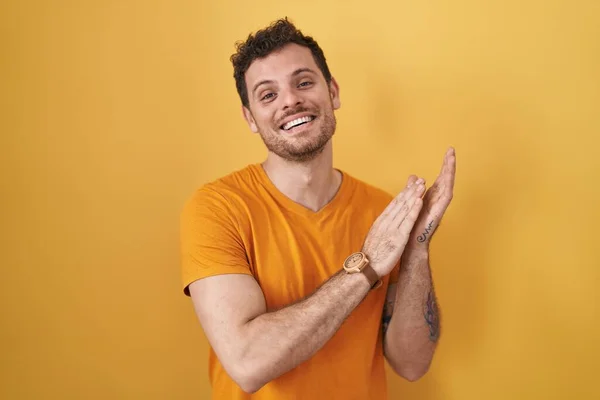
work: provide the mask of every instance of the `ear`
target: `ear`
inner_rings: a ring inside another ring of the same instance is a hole
[[[339,86],[337,82],[333,76],[329,85],[329,91],[334,111],[335,110],[339,109],[341,106],[341,104],[339,92]]]
[[[242,113],[244,118],[248,124],[252,132],[257,133],[258,133],[258,128],[253,116],[251,112],[248,108],[243,105],[242,106]]]

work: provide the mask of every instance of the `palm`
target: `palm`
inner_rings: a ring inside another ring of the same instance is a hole
[[[439,175],[433,184],[426,192],[423,198],[423,206],[418,219],[415,224],[412,235],[418,243],[428,243],[433,233],[439,224],[453,197],[453,193],[456,165],[454,149],[450,148],[445,155],[443,164]],[[414,176],[409,179],[409,184],[416,179]],[[410,243],[415,243],[412,239]]]

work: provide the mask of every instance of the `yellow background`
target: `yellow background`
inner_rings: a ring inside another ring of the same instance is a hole
[[[234,42],[275,19],[286,15],[319,41],[340,84],[342,104],[334,147],[336,165],[389,191],[398,192],[409,173],[422,174],[432,183],[447,145],[456,147],[458,170],[454,201],[433,243],[432,266],[443,315],[443,336],[430,373],[416,384],[390,377],[391,394],[400,399],[588,399],[600,397],[596,374],[600,367],[599,277],[600,169],[600,2],[596,1],[301,1],[12,1],[0,5],[1,39],[1,260],[0,399],[199,399],[208,397],[206,342],[188,299],[182,295],[179,281],[178,220],[182,204],[198,185],[265,157],[263,144],[242,119],[229,61]]]

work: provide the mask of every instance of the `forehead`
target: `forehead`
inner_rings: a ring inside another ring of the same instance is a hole
[[[267,57],[254,60],[246,72],[246,83],[248,88],[251,89],[255,83],[264,80],[273,80],[275,81],[287,79],[295,70],[302,68],[309,68],[315,71],[320,72],[310,50],[306,47],[291,43],[280,49],[271,53]]]

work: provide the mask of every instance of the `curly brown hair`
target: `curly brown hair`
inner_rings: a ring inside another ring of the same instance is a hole
[[[236,53],[232,55],[230,59],[234,68],[234,75],[237,91],[244,106],[249,107],[247,88],[245,80],[245,74],[253,61],[259,58],[265,57],[288,44],[293,43],[309,48],[318,67],[322,73],[328,85],[331,81],[331,75],[323,52],[316,41],[310,36],[306,36],[299,30],[286,18],[278,20],[270,24],[267,28],[257,31],[254,35],[250,34],[246,40],[241,42],[236,43]]]

